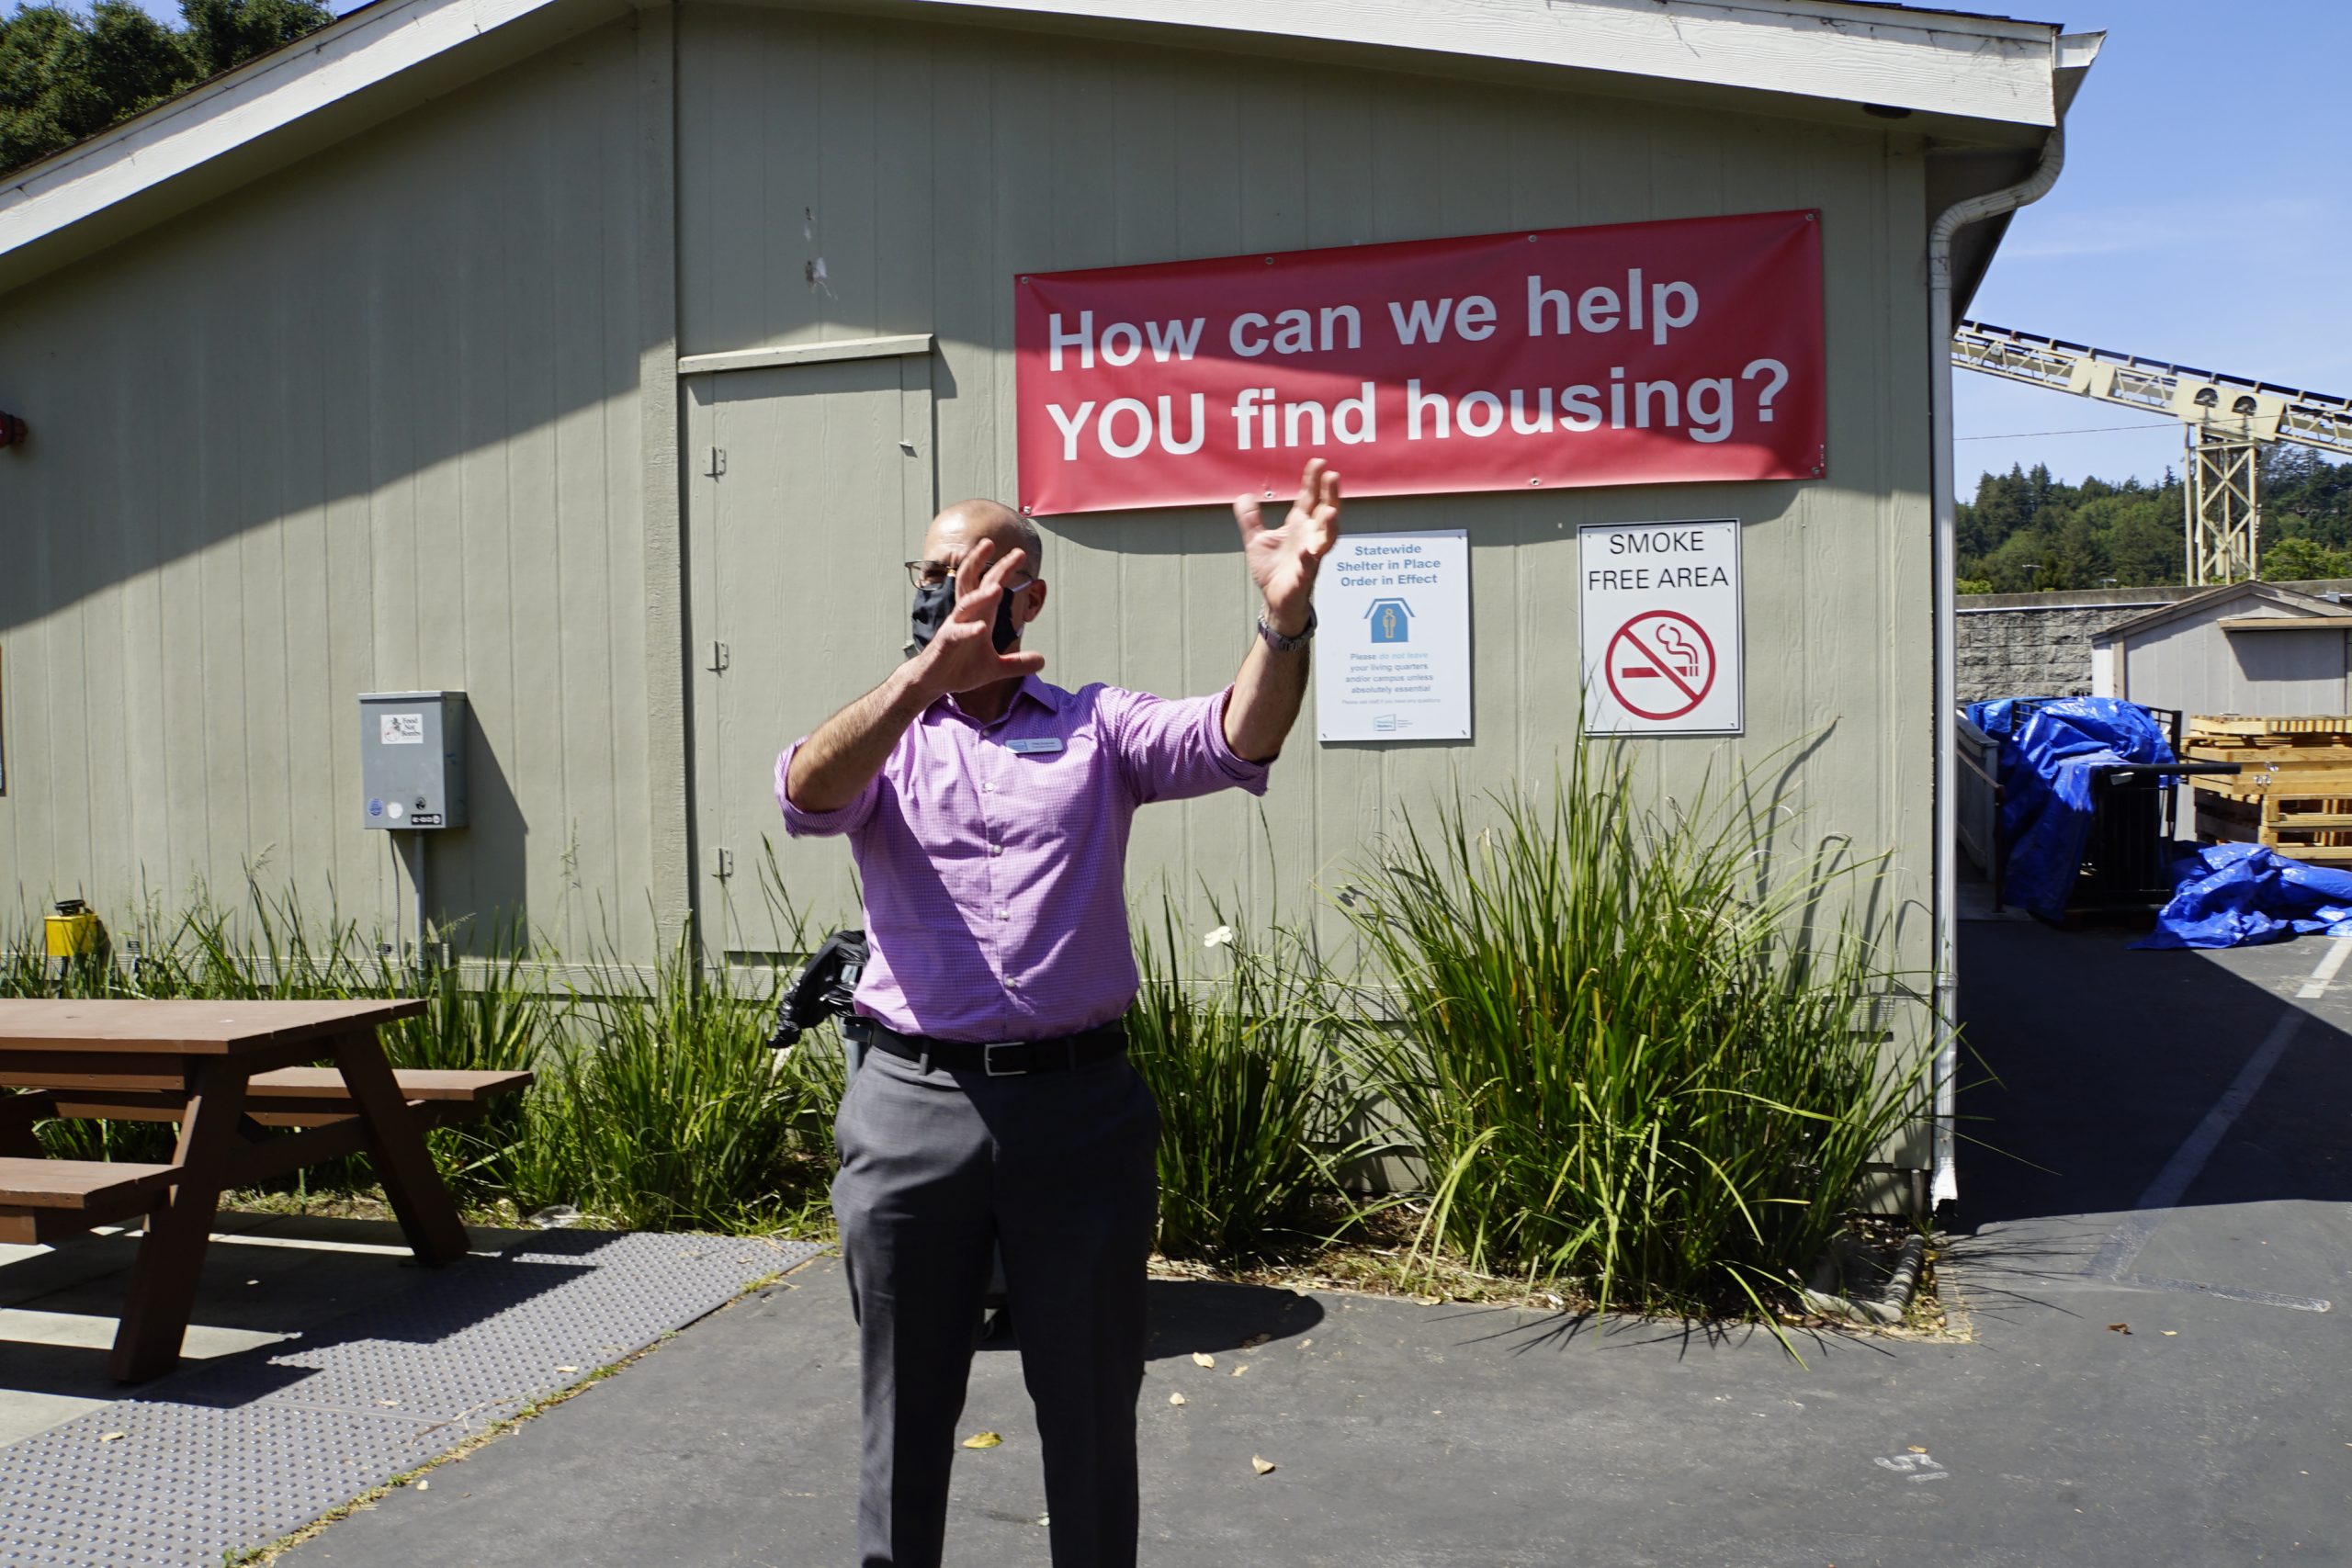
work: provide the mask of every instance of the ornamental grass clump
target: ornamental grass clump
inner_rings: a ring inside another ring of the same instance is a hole
[[[1302,934],[1278,926],[1263,939],[1238,930],[1212,905],[1213,929],[1203,941],[1187,933],[1172,899],[1163,895],[1158,929],[1140,921],[1136,948],[1142,987],[1127,1015],[1131,1059],[1154,1092],[1160,1112],[1159,1249],[1168,1256],[1227,1264],[1309,1240],[1313,1220],[1333,1217],[1339,1192],[1333,1168],[1351,1152],[1339,1146],[1348,1105],[1334,1067],[1319,963]]]
[[[1826,1244],[1855,1201],[1867,1164],[1930,1100],[1927,1053],[1872,1026],[1875,1001],[1905,987],[1875,946],[1872,871],[1842,865],[1829,851],[1784,865],[1790,821],[1781,806],[1737,786],[1691,808],[1643,807],[1623,750],[1586,741],[1547,795],[1510,788],[1472,807],[1457,795],[1376,852],[1340,900],[1386,988],[1387,1017],[1357,1021],[1351,1052],[1428,1170],[1429,1205],[1416,1249],[1442,1247],[1476,1269],[1581,1286],[1600,1305],[1688,1315],[1764,1306]]]
[[[838,1094],[838,1048],[814,1040],[783,1056],[769,1048],[776,987],[743,981],[729,966],[707,964],[690,934],[680,934],[648,973],[610,955],[594,968],[612,978],[594,994],[573,996],[571,1026],[538,1055],[539,1087],[526,1107],[526,1128],[512,1178],[514,1201],[523,1209],[560,1202],[631,1228],[762,1230],[821,1209],[821,1131]]]

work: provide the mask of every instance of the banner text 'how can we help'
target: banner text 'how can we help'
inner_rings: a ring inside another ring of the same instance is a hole
[[[1223,502],[1240,492],[1287,494],[1306,456],[1329,458],[1356,496],[1592,485],[1817,478],[1826,467],[1820,223],[1816,212],[1794,211],[1329,249],[1020,276],[1015,299],[1021,504],[1028,511],[1058,513]]]

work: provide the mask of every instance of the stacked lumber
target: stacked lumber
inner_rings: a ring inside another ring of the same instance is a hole
[[[2202,841],[2257,842],[2290,857],[2318,863],[2352,864],[2352,716],[2251,716],[2232,715],[2192,716],[2183,750],[2187,760],[2241,763],[2239,774],[2192,777],[2196,832]]]

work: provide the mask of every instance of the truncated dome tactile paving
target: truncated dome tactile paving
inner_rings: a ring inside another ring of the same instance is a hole
[[[562,1230],[530,1238],[494,1257],[471,1256],[442,1270],[420,1270],[387,1296],[297,1337],[206,1363],[0,1450],[0,1563],[12,1568],[216,1568],[225,1555],[270,1541],[681,1326],[724,1304],[752,1281],[800,1264],[820,1250],[814,1244],[702,1235]]]

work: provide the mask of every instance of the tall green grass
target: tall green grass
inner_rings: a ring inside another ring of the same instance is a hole
[[[1159,1101],[1162,1126],[1158,1165],[1160,1188],[1159,1248],[1169,1256],[1229,1263],[1312,1238],[1312,1221],[1331,1221],[1341,1132],[1351,1104],[1334,1066],[1318,958],[1303,933],[1277,926],[1261,938],[1233,926],[1212,901],[1213,931],[1204,942],[1184,931],[1175,901],[1163,894],[1159,926],[1139,931],[1136,947],[1142,987],[1127,1016],[1131,1058]]]
[[[1471,805],[1456,795],[1374,853],[1341,901],[1385,988],[1395,1017],[1353,1027],[1351,1055],[1430,1171],[1423,1246],[1442,1247],[1480,1269],[1584,1286],[1600,1302],[1671,1314],[1713,1311],[1783,1287],[1842,1223],[1873,1156],[1929,1100],[1924,1054],[1886,1047],[1871,1026],[1873,999],[1901,986],[1874,946],[1867,877],[1822,855],[1775,869],[1768,852],[1785,814],[1736,782],[1690,807],[1644,808],[1624,752],[1588,741],[1544,795],[1512,789]]]
[[[683,934],[649,970],[619,961],[609,942],[585,971],[608,982],[557,989],[553,957],[515,927],[493,932],[463,964],[418,969],[333,912],[321,916],[292,889],[272,896],[252,883],[233,908],[196,894],[185,913],[166,919],[151,907],[120,919],[105,955],[59,964],[43,957],[40,919],[22,919],[0,944],[0,995],[220,998],[423,998],[424,1012],[384,1028],[385,1054],[396,1068],[534,1071],[537,1079],[525,1097],[497,1102],[481,1121],[435,1131],[429,1141],[441,1171],[461,1201],[482,1206],[505,1198],[524,1212],[558,1202],[625,1225],[764,1228],[809,1212],[812,1131],[839,1095],[839,1047],[816,1039],[783,1064],[766,1047],[774,988],[747,991],[733,972],[711,965]],[[167,1158],[175,1130],[168,1123],[75,1120],[43,1124],[43,1146],[69,1158]],[[336,1192],[372,1185],[368,1162],[354,1156],[294,1172],[283,1184],[304,1192]]]
[[[764,1229],[820,1212],[825,1176],[818,1140],[839,1095],[839,1048],[829,1038],[814,1037],[782,1057],[768,1048],[775,987],[748,988],[728,967],[709,967],[690,937],[681,934],[648,973],[614,962],[602,966],[616,979],[598,995],[575,995],[571,1009],[582,1026],[567,1032],[538,1058],[541,1083],[526,1108],[526,1134],[512,1166],[511,1190],[523,1209],[560,1201],[632,1228]]]
[[[1872,1033],[1871,1003],[1905,986],[1880,955],[1869,870],[1770,857],[1779,809],[1736,781],[1694,807],[1643,809],[1623,752],[1588,743],[1549,790],[1446,800],[1373,852],[1341,898],[1365,972],[1331,964],[1302,928],[1234,928],[1211,901],[1212,944],[1166,896],[1136,933],[1143,986],[1128,1017],[1134,1060],[1160,1101],[1161,1249],[1170,1255],[1231,1265],[1317,1240],[1349,1217],[1335,1173],[1371,1143],[1350,1135],[1371,1102],[1385,1141],[1428,1170],[1419,1248],[1533,1282],[1573,1280],[1606,1303],[1690,1313],[1758,1302],[1826,1247],[1883,1146],[1928,1105],[1927,1055]],[[649,967],[623,962],[613,941],[571,969],[518,929],[494,933],[463,966],[420,974],[349,920],[250,883],[232,908],[196,897],[183,916],[133,910],[118,923],[110,954],[59,968],[42,957],[37,918],[0,934],[0,996],[424,997],[425,1013],[386,1031],[387,1052],[401,1067],[531,1068],[535,1088],[482,1122],[435,1134],[435,1158],[465,1201],[574,1205],[594,1218],[641,1227],[820,1228],[842,1058],[829,1029],[781,1058],[765,1046],[779,976],[729,967],[681,932]],[[83,1122],[41,1130],[54,1153],[151,1159],[170,1148],[169,1125]],[[810,946],[771,863],[761,886],[777,953]],[[356,1159],[298,1177],[312,1190],[369,1179]]]

